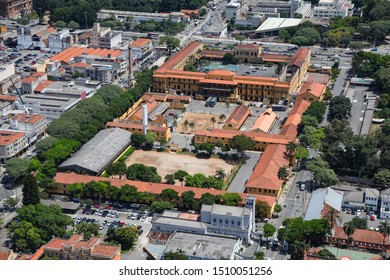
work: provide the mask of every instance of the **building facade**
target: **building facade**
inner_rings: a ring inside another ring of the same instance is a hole
[[[50,35],[48,39],[49,48],[51,51],[60,52],[72,46],[73,46],[73,37],[70,33],[69,29],[65,29]]]
[[[318,4],[318,6],[313,7],[313,16],[317,18],[331,18],[339,16],[339,17],[344,18],[348,16],[352,15],[353,11],[354,4],[352,4],[352,2],[348,0],[320,0]]]
[[[0,16],[3,17],[11,19],[12,18],[17,18],[32,11],[32,0],[0,0]]]
[[[5,161],[15,156],[21,155],[25,150],[28,146],[28,139],[25,132],[17,132],[5,130],[0,130],[0,161],[1,163],[5,163]]]
[[[110,49],[121,43],[122,40],[121,33],[112,31],[111,28],[102,28],[99,23],[94,23],[94,25],[91,34],[91,39],[90,44],[92,47],[101,48],[105,48]]]
[[[136,40],[131,43],[132,53],[133,59],[137,59],[140,60],[148,56],[152,53],[153,49],[153,45],[151,40],[150,39],[142,38],[137,38]]]

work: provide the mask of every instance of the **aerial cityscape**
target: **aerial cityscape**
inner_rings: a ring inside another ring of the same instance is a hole
[[[0,260],[390,260],[390,11],[390,2],[385,0],[129,0],[115,1],[79,0],[0,0]]]

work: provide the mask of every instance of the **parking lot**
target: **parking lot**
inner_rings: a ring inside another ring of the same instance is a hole
[[[377,218],[375,214],[375,220],[371,220],[369,214],[367,218],[367,214],[363,211],[359,214],[356,213],[358,212],[352,211],[343,211],[341,217],[342,219],[341,226],[345,223],[351,221],[355,216],[356,218],[358,214],[359,216],[357,217],[368,220],[367,221],[367,225],[368,229],[373,230],[379,230],[379,225],[383,220]]]
[[[234,103],[229,103],[229,105],[225,105],[228,103],[222,102],[217,102],[215,106],[213,107],[206,107],[205,105],[205,101],[197,100],[192,100],[191,102],[186,109],[186,112],[190,112],[208,114],[214,114],[219,116],[219,115],[223,114],[227,117],[231,114],[238,105]]]
[[[0,52],[0,62],[6,64],[11,63],[15,63],[15,69],[17,73],[29,72],[31,67],[37,64],[41,61],[49,58],[54,55],[54,52],[45,52],[38,50],[24,50],[8,49]]]

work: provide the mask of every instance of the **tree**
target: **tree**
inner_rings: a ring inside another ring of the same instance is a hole
[[[165,183],[167,184],[174,185],[175,183],[175,178],[174,174],[168,174],[163,178],[165,179]]]
[[[327,87],[323,95],[323,99],[324,101],[328,101],[332,99],[333,98],[333,94]]]
[[[343,228],[344,233],[346,234],[348,238],[347,243],[351,243],[352,239],[352,235],[354,234],[355,230],[355,228],[351,222],[346,222],[348,223],[344,223]]]
[[[385,221],[380,222],[379,227],[379,231],[383,237],[383,246],[384,244],[385,246],[386,238],[387,237],[388,237],[390,233],[390,224],[389,220],[385,220]],[[386,247],[384,246],[384,250],[386,250]]]
[[[113,240],[117,243],[121,245],[121,249],[125,251],[130,250],[133,246],[138,237],[138,233],[137,228],[133,227],[121,227],[114,230],[114,236]]]
[[[282,166],[284,167],[280,167],[278,171],[278,178],[282,180],[286,180],[287,179],[289,174],[288,170],[286,166]]]
[[[327,107],[325,103],[320,101],[315,101],[317,102],[312,102],[308,108],[304,113],[303,116],[313,116],[317,119],[318,123],[321,123]]]
[[[333,208],[331,206],[323,215],[322,219],[326,221],[329,225],[332,230],[337,224],[342,222],[342,220],[341,213]]]
[[[62,29],[66,26],[66,22],[65,22],[61,20],[60,20],[56,22],[55,23],[56,27]]]
[[[263,251],[257,251],[254,255],[254,259],[257,260],[264,260],[264,256],[265,256]]]
[[[380,169],[374,176],[374,182],[383,185],[386,189],[390,183],[390,170],[388,169]]]
[[[80,27],[80,26],[77,22],[73,21],[70,21],[67,25],[68,28],[71,29],[76,30],[74,29],[79,29]]]
[[[191,209],[193,209],[193,208],[195,201],[195,194],[192,190],[183,192],[182,193],[181,195],[184,205]]]
[[[309,155],[309,151],[304,147],[300,146],[298,146],[296,152],[296,157],[298,160],[307,159]]]
[[[220,114],[218,119],[222,122],[226,119],[226,115],[224,114]]]
[[[152,132],[148,132],[145,137],[146,139],[146,144],[150,146],[152,146],[157,139],[157,137],[156,133]]]
[[[256,142],[251,138],[247,136],[242,134],[243,135],[236,135],[232,137],[234,138],[229,139],[229,145],[234,149],[241,153],[242,153],[246,150],[250,150],[255,148]]]
[[[85,192],[85,185],[83,183],[79,183],[77,184],[71,184],[67,185],[67,191],[72,195],[76,197],[80,197],[84,196]]]
[[[49,150],[53,148],[56,144],[58,140],[57,138],[50,136],[47,137],[41,140],[36,143],[36,148],[37,154],[39,158],[43,158],[43,154],[44,154]]]
[[[36,227],[30,222],[24,220],[19,222],[13,222],[8,230],[11,239],[18,251],[27,252],[31,252],[31,253],[35,252],[37,248],[44,244],[40,234],[40,230]]]
[[[192,130],[194,129],[196,125],[195,124],[194,122],[190,122],[189,125]]]
[[[217,121],[215,117],[211,117],[210,121],[212,122],[213,126],[214,129],[214,126]]]
[[[282,211],[282,206],[281,205],[277,203],[274,208],[274,211],[278,213]]]
[[[180,40],[172,36],[164,36],[160,38],[160,44],[165,45],[166,45],[167,49],[170,55],[171,53],[172,55],[172,51],[180,47]]]
[[[146,166],[142,164],[136,163],[131,165],[127,168],[127,179],[145,182],[160,183],[162,179],[161,176],[158,175],[157,170],[155,167],[151,166]]]
[[[290,244],[289,249],[291,253],[291,259],[296,260],[303,260],[304,258],[305,251],[307,251],[308,247],[306,243],[302,241],[296,240]]]
[[[159,213],[161,213],[165,210],[169,210],[173,208],[173,206],[170,202],[164,201],[154,201],[151,205],[150,207],[151,211]]]
[[[233,206],[237,206],[239,202],[243,201],[242,200],[242,198],[239,194],[235,193],[226,192],[222,197],[222,202],[226,205]]]
[[[222,63],[225,64],[237,64],[238,62],[238,58],[233,55],[232,53],[227,53],[223,56],[222,61]]]
[[[186,119],[183,124],[185,126],[185,130],[187,130],[190,123],[187,119]]]
[[[7,174],[12,177],[18,180],[24,178],[28,173],[30,169],[31,160],[30,159],[22,158],[12,158],[8,160],[7,160],[5,165]]]
[[[164,260],[188,260],[188,258],[182,250],[178,250],[175,252],[170,251],[164,254]]]
[[[225,171],[222,169],[218,169],[216,172],[215,177],[221,180],[224,180],[226,177],[227,176]]]
[[[367,220],[362,218],[356,217],[354,217],[350,222],[354,228],[358,229],[362,229],[366,230],[367,228]]]
[[[291,35],[287,29],[288,28],[282,28],[284,29],[280,29],[278,33],[280,39],[281,39],[285,42],[289,42],[291,38]]]
[[[122,176],[126,174],[127,168],[126,164],[122,161],[119,161],[119,160],[115,162],[110,164],[107,168],[106,170],[107,174],[112,175],[119,175],[120,178],[122,178]]]
[[[195,148],[200,151],[205,151],[209,154],[213,154],[211,153],[213,152],[215,148],[213,144],[206,142],[207,143],[197,144],[196,143]]]
[[[3,203],[4,203],[4,206],[9,209],[14,209],[16,207],[20,200],[18,197],[12,197],[10,196],[6,198]]]
[[[349,46],[350,48],[356,52],[357,51],[359,51],[363,49],[364,48],[364,44],[362,42],[354,41],[350,43]]]
[[[99,231],[99,227],[98,224],[94,223],[92,223],[82,222],[76,226],[76,229],[77,233],[82,234],[84,235],[84,239],[88,240],[93,236],[98,236]]]
[[[143,134],[137,134],[133,133],[131,136],[131,141],[132,145],[138,149],[143,146],[143,145],[146,141],[147,140],[145,135]]]
[[[200,204],[212,205],[213,204],[217,201],[214,200],[216,200],[216,196],[213,195],[207,192],[207,193],[202,194],[201,198],[200,199]]]
[[[388,74],[390,70],[390,67],[382,67],[377,71],[376,71],[374,75],[375,79],[375,84],[378,86],[379,90],[386,91],[390,91],[390,78]]]
[[[258,218],[263,219],[268,217],[270,213],[271,209],[271,208],[266,202],[260,201],[256,201],[255,212],[255,216]]]
[[[350,99],[345,97],[345,96],[340,95],[335,97],[330,101],[329,110],[327,118],[329,122],[330,122],[336,119],[336,120],[347,119],[349,116],[352,105]]]
[[[316,158],[316,159],[310,161],[306,163],[306,168],[313,172],[314,172],[314,180],[318,182],[322,185],[328,186],[335,185],[339,183],[338,177],[337,176],[332,169],[329,168],[329,164],[327,162],[320,158]]]
[[[164,189],[159,196],[162,200],[169,201],[177,201],[179,197],[178,194],[178,192],[173,189],[169,188],[165,189]]]
[[[23,195],[23,199],[22,201],[25,206],[32,204],[33,205],[39,204],[40,200],[39,195],[39,191],[37,185],[36,179],[33,175],[29,174],[23,180],[23,190],[22,188]]]
[[[187,172],[182,170],[179,170],[174,173],[175,179],[179,180],[182,184],[183,183],[185,178],[188,174]]]
[[[311,27],[307,27],[299,30],[295,33],[293,38],[292,39],[293,42],[295,37],[303,37],[307,40],[307,44],[303,44],[306,45],[313,45],[317,43],[320,39],[321,37],[319,32],[315,29]]]
[[[266,223],[263,227],[263,232],[264,230],[263,236],[266,238],[273,236],[276,231],[275,225],[274,227],[272,224]]]

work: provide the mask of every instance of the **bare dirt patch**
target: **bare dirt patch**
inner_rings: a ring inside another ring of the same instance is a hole
[[[212,116],[216,119],[216,123],[214,124],[214,128],[218,128],[223,125],[219,120],[219,115],[215,114],[207,114],[199,113],[187,112],[184,117],[178,125],[176,129],[176,132],[183,133],[191,133],[195,130],[205,130],[209,128],[213,128],[213,124],[211,121]],[[184,124],[187,119],[189,123],[194,123],[196,127],[192,128],[189,126],[186,127]]]
[[[159,175],[164,179],[165,175],[174,173],[178,170],[186,170],[190,174],[201,173],[207,176],[214,175],[218,169],[223,169],[228,176],[232,171],[235,166],[226,162],[221,159],[212,158],[206,159],[199,159],[192,155],[187,155],[163,152],[136,150],[125,162],[127,166],[136,163],[141,163],[148,166],[155,166]]]

